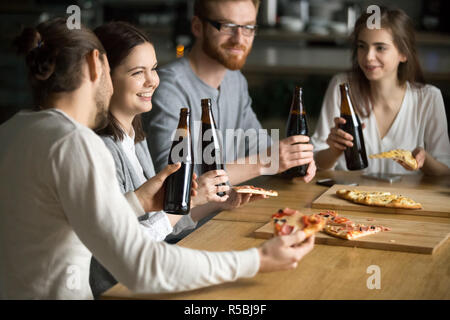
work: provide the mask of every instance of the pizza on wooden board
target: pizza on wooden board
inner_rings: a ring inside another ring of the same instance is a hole
[[[326,219],[326,224],[323,230],[323,232],[332,236],[348,240],[352,240],[369,235],[377,233],[383,231],[389,231],[390,229],[386,227],[379,225],[373,225],[357,224],[353,222],[349,219],[344,217],[339,216],[335,211],[326,211],[318,214]]]
[[[348,240],[353,240],[365,236],[377,233],[383,231],[389,231],[389,228],[379,225],[373,225],[357,224],[345,217],[340,216],[334,211],[327,211],[316,214],[306,215],[292,209],[287,208],[283,210],[281,209],[271,217],[274,224],[274,233],[276,236],[281,235],[287,235],[299,230],[303,230],[308,237],[317,232],[321,231],[332,236]]]
[[[278,192],[273,190],[269,190],[261,188],[248,185],[244,185],[246,186],[234,186],[233,189],[238,193],[243,193],[260,194],[270,196],[278,196]]]
[[[281,235],[287,235],[292,233],[298,230],[302,230],[305,233],[306,237],[309,237],[317,232],[321,231],[325,225],[325,219],[315,214],[309,215],[305,215],[298,211],[292,209],[286,208],[285,210],[281,209],[271,217],[274,224],[274,233],[276,236]]]
[[[418,169],[418,164],[415,158],[413,157],[411,152],[406,150],[400,149],[396,149],[384,152],[370,155],[369,157],[373,159],[375,158],[379,159],[388,158],[396,160],[399,160],[406,164],[407,166],[414,170]]]
[[[367,205],[372,206],[389,207],[393,208],[412,209],[421,209],[422,205],[410,198],[399,195],[393,194],[389,192],[371,191],[352,190],[344,189],[340,189],[336,191],[336,195],[341,198],[355,203]]]

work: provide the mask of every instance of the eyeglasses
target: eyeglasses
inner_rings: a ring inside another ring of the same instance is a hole
[[[242,34],[249,37],[254,36],[257,29],[257,25],[240,25],[232,23],[221,23],[217,21],[211,20],[206,18],[202,18],[202,20],[206,21],[216,28],[218,31],[224,34],[230,35],[234,35],[236,31],[240,28],[242,29]]]

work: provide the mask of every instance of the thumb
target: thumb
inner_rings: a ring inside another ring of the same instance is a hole
[[[164,180],[170,175],[175,172],[178,171],[181,166],[181,164],[182,163],[178,162],[177,163],[169,165],[168,165],[160,172],[155,176],[158,176],[160,179]]]
[[[302,242],[306,239],[306,235],[304,231],[299,230],[294,233],[289,235],[284,236],[284,245],[287,246],[293,246]]]

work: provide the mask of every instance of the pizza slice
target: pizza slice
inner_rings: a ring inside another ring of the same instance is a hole
[[[371,225],[357,224],[353,225],[341,226],[327,224],[323,230],[326,234],[343,239],[349,240],[353,240],[361,237],[377,233],[384,230],[381,226]]]
[[[406,164],[407,166],[414,170],[418,169],[418,164],[416,160],[413,156],[411,152],[406,150],[400,149],[395,149],[389,151],[370,155],[369,157],[373,159],[375,158],[377,159],[388,158],[396,160],[399,160]]]
[[[248,185],[244,185],[246,186],[234,186],[233,188],[237,193],[241,193],[260,194],[270,196],[278,196],[278,192],[273,190],[269,190],[252,186]]]
[[[326,225],[342,226],[353,225],[355,224],[349,219],[338,215],[335,211],[331,211],[327,210],[326,212],[320,212],[318,215],[326,219]]]
[[[274,233],[276,236],[281,235],[287,235],[292,233],[298,230],[302,230],[305,233],[306,237],[309,237],[317,232],[321,231],[325,225],[326,221],[324,218],[316,214],[308,215],[304,215],[298,211],[291,209],[287,208],[283,210],[281,209],[271,217],[274,224]]]
[[[399,195],[393,194],[389,192],[370,191],[350,190],[344,189],[340,189],[336,191],[336,195],[340,198],[348,200],[355,203],[372,206],[388,207],[408,209],[421,209],[422,205],[410,198]]]

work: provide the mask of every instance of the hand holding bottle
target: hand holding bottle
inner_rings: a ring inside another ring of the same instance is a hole
[[[198,178],[195,183],[197,185],[194,189],[195,193],[191,194],[191,208],[205,204],[209,202],[224,202],[229,198],[228,194],[222,197],[216,194],[222,192],[227,192],[230,188],[226,183],[229,179],[227,173],[223,170],[212,170],[205,173]]]
[[[340,130],[340,125],[344,125],[347,121],[341,117],[335,117],[334,120],[335,126],[331,130],[326,141],[332,150],[339,154],[343,151],[348,147],[353,147],[353,136],[341,129]],[[365,129],[365,124],[362,122],[362,128]]]
[[[148,180],[135,191],[135,193],[143,208],[145,212],[158,211],[163,209],[164,196],[165,192],[164,183],[169,176],[180,169],[181,165],[180,163],[176,163],[167,166],[160,172],[156,175]]]

